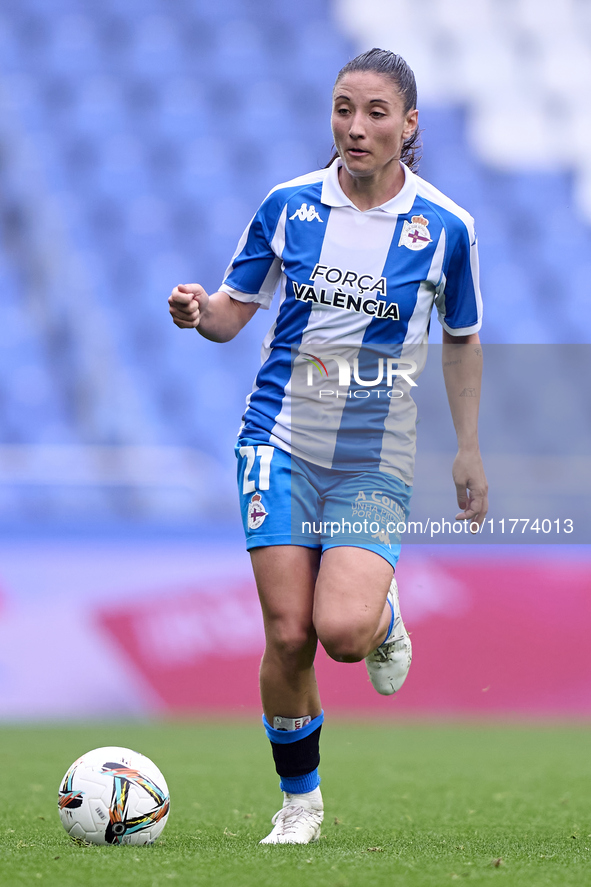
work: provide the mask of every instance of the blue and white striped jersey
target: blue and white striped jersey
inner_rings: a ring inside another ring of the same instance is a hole
[[[279,447],[325,467],[359,469],[378,468],[412,484],[414,462],[416,409],[409,393],[422,368],[431,312],[435,303],[442,326],[453,336],[476,332],[482,324],[476,241],[472,217],[439,191],[404,167],[405,182],[400,192],[389,202],[362,213],[345,195],[338,180],[339,159],[330,166],[280,185],[271,191],[244,232],[221,288],[233,298],[268,308],[279,285],[280,291],[279,311],[262,347],[262,365],[248,399],[240,436]]]

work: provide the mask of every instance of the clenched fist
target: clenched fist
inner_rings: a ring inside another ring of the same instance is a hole
[[[209,297],[202,286],[198,284],[179,285],[174,288],[168,300],[170,313],[175,324],[180,328],[198,328],[201,318],[209,302]]]

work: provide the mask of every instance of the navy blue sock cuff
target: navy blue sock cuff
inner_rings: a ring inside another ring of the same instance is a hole
[[[280,789],[291,794],[301,794],[311,792],[319,786],[321,780],[318,774],[317,768],[309,773],[299,777],[281,777],[280,782]]]
[[[281,744],[287,744],[299,741],[307,737],[321,726],[324,720],[324,712],[322,711],[320,715],[315,718],[305,726],[300,729],[291,731],[276,730],[268,722],[264,714],[262,718],[267,737],[272,743]]]

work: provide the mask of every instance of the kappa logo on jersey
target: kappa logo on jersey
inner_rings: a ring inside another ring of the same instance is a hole
[[[414,251],[423,249],[433,241],[427,228],[429,221],[420,214],[419,216],[412,216],[411,222],[406,221],[404,222],[398,246],[404,246]]]
[[[248,525],[249,529],[254,530],[258,529],[263,523],[268,513],[265,508],[262,502],[262,499],[259,493],[255,493],[250,500],[248,507]]]
[[[315,205],[310,205],[310,207],[304,202],[299,209],[295,211],[293,215],[289,218],[293,221],[296,217],[301,221],[306,221],[310,222],[316,220],[320,222],[323,222],[316,210]]]

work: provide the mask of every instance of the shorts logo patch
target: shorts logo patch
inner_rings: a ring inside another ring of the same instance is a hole
[[[352,519],[367,522],[371,534],[379,543],[391,545],[391,533],[398,542],[399,533],[397,527],[400,522],[404,522],[406,517],[403,509],[397,501],[383,492],[378,490],[367,494],[361,489],[357,495],[355,501],[352,505]]]
[[[268,513],[265,508],[262,502],[262,499],[259,493],[255,493],[250,500],[248,507],[248,525],[249,529],[254,530],[258,529],[263,523]]]
[[[415,251],[423,249],[433,241],[427,227],[429,222],[425,217],[419,215],[411,217],[411,222],[405,221],[402,230],[398,246],[404,246],[411,250]]]

